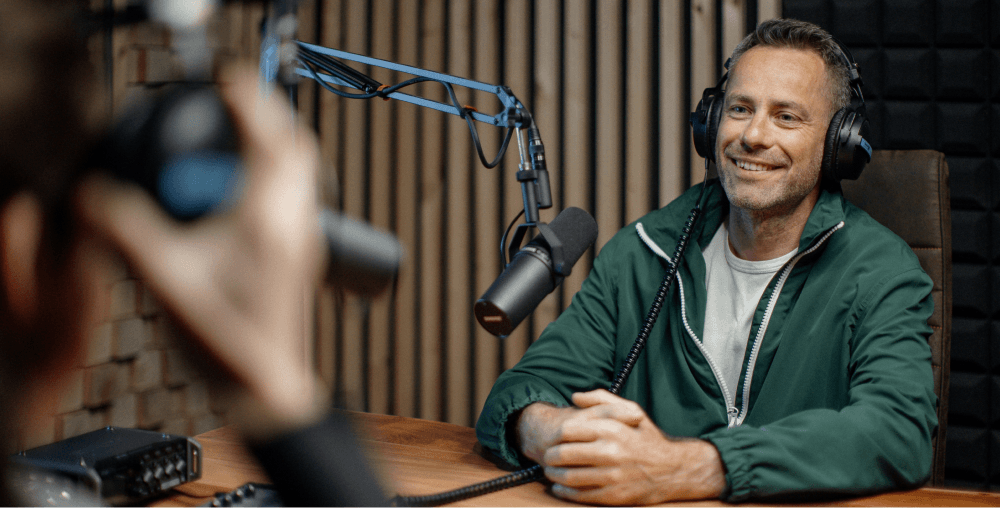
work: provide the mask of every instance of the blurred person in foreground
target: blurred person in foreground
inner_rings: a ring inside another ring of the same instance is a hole
[[[238,133],[246,175],[242,200],[226,211],[183,226],[169,218],[149,195],[134,185],[122,183],[84,166],[88,151],[101,132],[93,114],[96,92],[85,43],[77,23],[82,4],[69,1],[5,0],[0,5],[0,66],[0,229],[0,437],[8,452],[14,451],[16,431],[42,416],[52,414],[69,374],[81,364],[88,336],[108,307],[107,282],[120,255],[189,336],[192,348],[217,376],[221,399],[228,402],[227,420],[239,428],[289,505],[372,505],[386,504],[344,417],[329,411],[329,399],[321,384],[301,359],[302,321],[323,268],[316,185],[317,151],[313,134],[295,124],[289,108],[276,93],[263,97],[254,73],[230,69],[218,81]],[[5,482],[0,501],[9,504],[30,504]]]

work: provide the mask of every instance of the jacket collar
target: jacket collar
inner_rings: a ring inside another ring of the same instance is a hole
[[[845,220],[845,202],[839,183],[824,181],[821,187],[820,195],[816,204],[810,214],[800,239],[799,252],[806,250],[828,231]]]
[[[694,244],[703,247],[709,242],[729,212],[730,205],[718,178],[713,178],[688,190],[675,202],[648,215],[639,221],[646,235],[667,254],[672,254],[674,245],[678,238],[688,212],[700,199],[702,208],[701,216],[692,232],[692,240]],[[820,195],[808,219],[799,242],[799,251],[804,251],[831,229],[845,219],[845,202],[839,183],[823,181]]]

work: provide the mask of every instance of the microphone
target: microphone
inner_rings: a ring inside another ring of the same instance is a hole
[[[391,234],[377,230],[368,223],[342,215],[325,208],[320,214],[320,220],[327,243],[328,259],[326,280],[353,293],[365,296],[373,296],[381,292],[396,279],[400,263],[404,256],[404,251],[398,240]]]
[[[573,206],[562,211],[548,226],[549,232],[536,237],[518,252],[497,279],[474,305],[474,313],[481,326],[493,335],[505,337],[511,333],[527,315],[531,313],[544,297],[553,291],[570,272],[571,267],[593,243],[597,236],[597,223],[585,210]]]
[[[89,166],[107,169],[117,178],[136,183],[152,194],[168,214],[179,221],[192,221],[206,214],[223,210],[236,202],[241,194],[242,172],[236,139],[226,106],[212,87],[200,84],[180,84],[156,100],[140,103],[127,111],[95,149]],[[325,237],[328,256],[326,282],[362,296],[375,296],[395,280],[404,252],[398,240],[391,234],[377,230],[368,224],[327,209],[318,216]]]

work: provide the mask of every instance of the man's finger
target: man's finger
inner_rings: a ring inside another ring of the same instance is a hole
[[[563,443],[549,448],[542,457],[542,464],[549,467],[609,466],[618,462],[620,453],[617,443],[605,440],[600,441],[578,442]]]
[[[631,429],[631,427],[614,419],[606,418],[578,418],[564,421],[560,427],[559,442],[589,442],[604,438],[605,439],[614,438]]]
[[[589,391],[573,393],[571,397],[574,404],[579,407],[589,407],[600,404],[613,403],[618,397],[604,389],[597,389]]]
[[[580,493],[579,489],[571,487],[556,483],[552,486],[551,490],[552,494],[557,497],[569,500],[575,501],[578,497]]]
[[[559,484],[555,484],[552,488],[552,493],[558,497],[579,503],[600,505],[623,504],[619,501],[611,497],[610,487],[602,487],[589,489],[583,488],[576,488]]]
[[[638,404],[633,401],[616,396],[605,390],[601,389],[588,392],[579,392],[572,395],[572,402],[580,408],[591,409],[593,414],[600,417],[611,418],[633,427],[637,426],[646,418],[646,414]]]
[[[308,224],[318,230],[319,226],[316,220],[316,189],[318,150],[313,134],[296,122],[290,104],[276,91],[266,95],[261,92],[258,77],[249,68],[228,68],[220,83],[222,95],[229,108],[240,142],[247,179],[240,208],[240,214],[257,227],[277,235],[295,235],[299,229],[288,225]],[[281,243],[293,241],[292,237],[283,239]]]
[[[81,184],[77,196],[78,209],[85,222],[100,233],[113,241],[131,261],[140,261],[145,255],[162,251],[170,243],[163,232],[171,232],[174,228],[167,216],[148,193],[137,186],[120,182],[103,175],[92,175]]]
[[[258,77],[252,69],[244,67],[226,68],[220,80],[219,88],[223,98],[229,107],[234,126],[241,137],[245,148],[251,153],[262,150],[266,153],[276,147],[291,146],[295,123],[291,108],[287,102],[282,99],[277,91],[266,95],[260,90]]]
[[[81,217],[86,223],[115,246],[149,283],[167,284],[178,298],[199,298],[200,291],[191,292],[189,288],[198,288],[208,280],[207,276],[199,272],[199,268],[203,263],[191,262],[178,247],[180,238],[184,233],[147,192],[135,185],[120,182],[104,175],[91,175],[81,184],[77,196],[77,207]],[[188,253],[197,256],[197,251]]]
[[[615,480],[612,475],[613,469],[608,467],[550,467],[544,467],[545,476],[553,483],[577,489],[604,487]]]
[[[241,149],[250,159],[262,159],[268,163],[253,165],[248,170],[268,173],[251,175],[252,179],[259,181],[293,178],[305,173],[308,178],[314,178],[315,166],[312,161],[319,156],[311,132],[296,121],[291,106],[277,90],[267,94],[261,91],[256,73],[251,68],[236,67],[227,69],[220,81],[220,89],[223,99],[227,104],[237,132],[241,139]]]

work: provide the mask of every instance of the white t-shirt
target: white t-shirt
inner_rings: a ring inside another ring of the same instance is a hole
[[[719,228],[703,252],[706,268],[707,306],[702,340],[704,348],[717,367],[730,395],[729,406],[733,406],[740,373],[748,344],[752,320],[760,299],[775,273],[797,253],[796,249],[778,258],[761,261],[749,261],[737,257],[729,246],[726,220]]]

